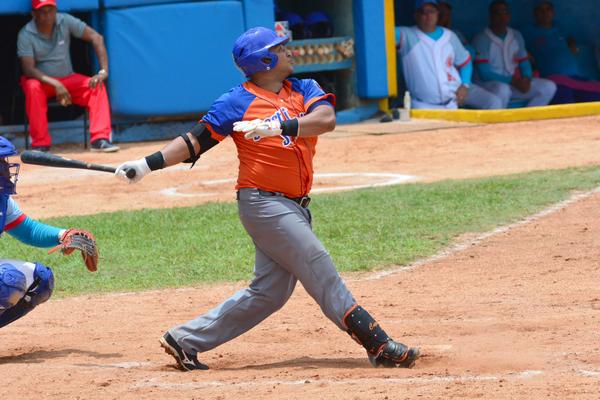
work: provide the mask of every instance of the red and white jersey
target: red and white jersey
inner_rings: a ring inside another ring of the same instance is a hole
[[[403,72],[407,87],[415,99],[429,104],[446,104],[454,100],[456,91],[462,83],[458,69],[467,64],[471,59],[469,54],[460,43],[459,39],[452,31],[440,27],[442,34],[440,38],[436,40],[423,32],[417,27],[398,27],[397,32],[397,46],[401,56]]]
[[[521,33],[511,28],[507,28],[507,32],[505,37],[501,38],[494,34],[489,27],[482,32],[473,39],[473,44],[477,52],[476,63],[489,63],[491,71],[497,74],[505,76],[513,76],[517,68],[521,62],[527,60],[528,56],[524,40]]]

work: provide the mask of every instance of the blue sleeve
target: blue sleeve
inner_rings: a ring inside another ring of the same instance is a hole
[[[471,60],[461,68],[459,70],[460,77],[463,84],[468,85],[470,85],[472,82],[473,64]]]
[[[332,106],[332,104],[328,101],[324,100],[321,100],[317,101],[310,106],[308,110],[308,113],[312,112],[316,107],[323,105]]]
[[[528,78],[532,78],[533,74],[533,72],[531,64],[529,60],[524,60],[519,63],[519,65],[520,71],[522,76]]]
[[[28,217],[26,217],[24,221],[8,231],[9,234],[25,244],[37,247],[51,247],[59,244],[59,234],[61,229],[36,221]]]
[[[241,85],[232,89],[220,97],[212,104],[210,109],[206,115],[201,120],[209,124],[212,131],[223,137],[229,136],[233,131],[233,123],[242,120],[246,111],[255,97],[249,93]]]
[[[492,71],[490,66],[488,62],[485,62],[477,64],[477,70],[481,79],[484,81],[497,81],[505,83],[510,84],[512,80],[512,76],[501,75],[496,73]]]
[[[300,80],[292,78],[290,80],[292,84],[292,90],[301,94],[302,94],[305,107],[310,112],[314,108],[313,106],[316,102],[325,101],[329,102],[331,105],[335,106],[335,96],[329,93],[325,93],[316,81],[312,79],[306,79]]]

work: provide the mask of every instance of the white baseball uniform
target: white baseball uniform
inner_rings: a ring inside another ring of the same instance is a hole
[[[531,87],[529,91],[524,93],[520,91],[510,83],[512,78],[518,71],[520,63],[528,60],[528,54],[521,33],[511,28],[507,28],[507,33],[503,39],[492,32],[490,28],[486,29],[474,37],[473,44],[477,53],[475,62],[479,69],[479,77],[484,81],[479,84],[502,99],[504,108],[508,105],[511,98],[529,100],[527,106],[541,106],[549,104],[556,91],[556,85],[551,81],[545,79],[531,78]],[[495,75],[494,79],[487,78],[481,67],[485,64],[489,65],[490,72]]]

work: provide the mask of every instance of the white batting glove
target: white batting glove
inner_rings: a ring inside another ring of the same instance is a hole
[[[131,184],[140,181],[143,177],[151,172],[145,158],[141,158],[141,159],[133,161],[128,161],[123,163],[116,168],[115,175],[119,178]],[[127,177],[127,171],[131,169],[135,171],[135,175],[132,179]]]
[[[234,123],[234,131],[239,132],[243,132],[246,139],[252,139],[254,138],[278,136],[282,133],[281,125],[278,119],[270,121],[265,121],[258,119],[250,121],[239,121]]]

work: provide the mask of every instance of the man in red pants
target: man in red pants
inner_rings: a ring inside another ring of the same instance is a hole
[[[111,142],[111,124],[110,109],[104,81],[108,76],[108,59],[102,36],[82,21],[68,14],[57,12],[56,0],[32,0],[32,20],[20,30],[17,43],[17,51],[21,62],[23,74],[21,82],[26,98],[26,111],[29,119],[32,147],[37,150],[50,151],[51,139],[48,129],[47,112],[47,98],[54,97],[65,107],[72,103],[88,108],[90,118],[91,151],[114,152],[120,149]],[[98,73],[92,77],[74,73],[69,52],[71,35],[93,44],[100,67]]]

